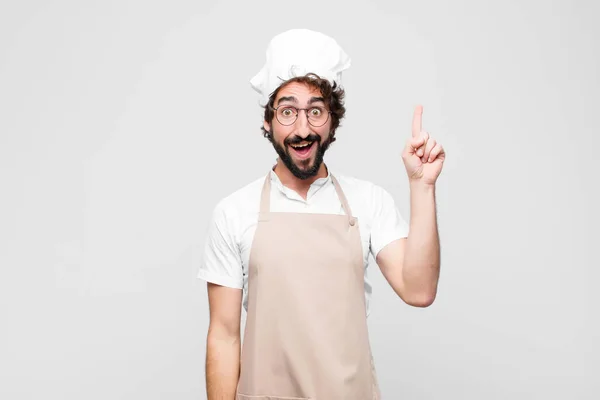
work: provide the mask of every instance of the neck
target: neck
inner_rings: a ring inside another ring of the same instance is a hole
[[[317,179],[324,178],[326,177],[328,172],[325,163],[322,163],[317,174],[314,176],[305,180],[300,179],[293,175],[290,171],[279,158],[273,170],[276,174],[283,185],[297,192],[302,198],[306,199],[307,194],[310,187]]]

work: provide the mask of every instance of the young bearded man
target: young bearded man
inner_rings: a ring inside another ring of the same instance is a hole
[[[440,255],[435,202],[435,187],[445,156],[442,146],[421,129],[422,106],[415,109],[412,127],[402,157],[409,182],[411,212],[409,225],[401,216],[390,193],[375,184],[331,171],[323,159],[345,114],[341,73],[350,66],[350,59],[333,39],[316,32],[301,29],[288,31],[274,37],[268,47],[266,64],[251,82],[265,102],[263,133],[278,154],[277,163],[266,174],[222,199],[214,209],[199,277],[208,282],[210,321],[207,339],[206,380],[208,399],[267,400],[287,399],[348,400],[374,400],[380,397],[367,328],[370,285],[366,276],[369,255],[373,256],[389,284],[404,302],[414,307],[428,307],[436,297],[440,265]],[[242,307],[248,312],[242,345],[240,322]]]

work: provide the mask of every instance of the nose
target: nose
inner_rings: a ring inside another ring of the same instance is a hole
[[[296,122],[297,132],[298,136],[305,138],[310,135],[310,125],[308,122],[308,118],[307,111],[305,110],[299,110]]]

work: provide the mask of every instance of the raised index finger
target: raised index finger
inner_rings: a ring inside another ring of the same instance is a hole
[[[422,119],[423,107],[420,105],[415,108],[413,117],[412,128],[412,136],[417,138],[420,134],[422,130]]]

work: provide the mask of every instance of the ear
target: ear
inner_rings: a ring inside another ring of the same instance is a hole
[[[263,125],[264,129],[268,132],[271,132],[271,128],[270,124],[266,121],[263,121]]]

